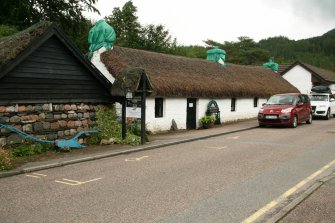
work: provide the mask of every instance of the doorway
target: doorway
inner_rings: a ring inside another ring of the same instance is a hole
[[[186,128],[189,129],[196,129],[196,103],[197,99],[195,98],[188,98],[187,101],[187,117]]]

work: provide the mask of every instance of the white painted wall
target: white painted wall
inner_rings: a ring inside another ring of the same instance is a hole
[[[222,123],[232,121],[243,119],[253,118],[257,117],[258,112],[261,105],[267,101],[267,99],[259,99],[257,107],[254,107],[254,99],[252,98],[236,98],[236,102],[235,111],[231,111],[231,100],[230,98],[228,99],[215,99],[218,105],[220,112],[220,118]],[[199,115],[198,119],[200,119],[205,114],[207,110],[207,106],[210,101],[210,99],[199,99],[198,114],[196,115]],[[200,123],[198,123],[198,128],[200,125]]]
[[[178,129],[186,129],[186,111],[187,99],[183,98],[164,98],[163,103],[163,117],[155,118],[155,98],[148,98],[146,101],[146,126],[150,131],[154,132],[165,131],[170,130],[172,123],[172,118],[176,121]]]
[[[155,98],[148,98],[146,102],[146,128],[152,132],[166,131],[171,129],[172,119],[176,121],[178,129],[186,129],[186,115],[187,98],[164,98],[163,113],[163,117],[159,118],[155,118]],[[267,99],[259,99],[258,107],[254,107],[254,98],[236,98],[236,111],[232,112],[231,109],[231,99],[215,99],[218,105],[221,112],[220,114],[222,123],[226,122],[239,120],[241,119],[256,118],[260,107],[265,103]],[[207,106],[211,99],[197,99],[197,120],[204,116],[207,110]],[[197,128],[201,127],[199,121],[197,121]]]
[[[307,70],[301,66],[299,65],[297,65],[291,69],[286,73],[283,76],[284,80],[285,79],[299,90],[301,93],[308,94],[310,93],[312,86],[312,74]]]
[[[102,74],[113,84],[115,80],[115,79],[109,72],[106,67],[102,62],[100,58],[100,54],[106,51],[106,49],[107,48],[103,47],[98,50],[93,52],[93,57],[92,55],[91,61],[95,66],[98,70],[99,69]],[[113,48],[109,49],[112,50]]]

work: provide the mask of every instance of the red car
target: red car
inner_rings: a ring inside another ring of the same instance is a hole
[[[290,126],[296,128],[299,122],[305,122],[308,124],[312,124],[312,112],[310,100],[308,95],[297,93],[290,93],[286,94],[279,94],[271,96],[268,100],[259,111],[258,116],[258,120],[260,128],[267,125],[271,125]]]

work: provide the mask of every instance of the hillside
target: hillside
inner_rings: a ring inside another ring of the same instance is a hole
[[[271,55],[275,57],[276,62],[281,63],[289,63],[298,60],[304,63],[307,63],[319,67],[335,71],[335,29],[334,29],[326,33],[321,36],[311,38],[295,41],[282,36],[269,38],[259,41],[259,44],[261,48],[269,51]]]

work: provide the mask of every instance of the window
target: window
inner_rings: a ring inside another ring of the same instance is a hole
[[[231,101],[231,111],[236,111],[236,98],[232,98]]]
[[[156,118],[163,117],[163,98],[155,98],[155,116]]]
[[[258,107],[259,98],[258,100],[257,96],[255,99],[254,97],[254,107]]]

